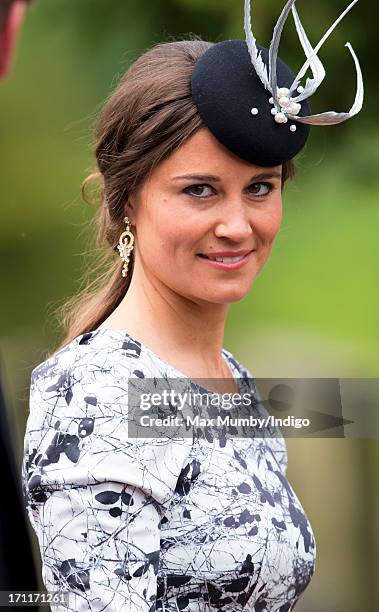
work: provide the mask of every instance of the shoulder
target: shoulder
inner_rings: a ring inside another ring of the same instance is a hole
[[[105,333],[99,330],[83,334],[77,337],[60,350],[34,368],[31,375],[31,382],[32,386],[46,382],[64,374],[70,375],[74,373],[78,376],[89,373],[95,374],[110,375],[120,371],[142,377],[144,374],[143,370],[151,371],[153,364],[144,353],[139,342],[130,338],[126,333],[116,332]]]
[[[88,419],[101,415],[126,416],[129,381],[147,378],[163,377],[162,366],[140,343],[122,332],[110,332],[101,330],[88,333],[79,336],[32,370],[30,386],[29,416],[28,424],[40,430],[53,426],[60,427],[64,419]]]
[[[26,472],[42,474],[44,483],[54,487],[79,482],[87,483],[100,481],[104,477],[122,482],[128,469],[130,482],[136,486],[144,480],[147,490],[154,491],[155,498],[162,502],[171,494],[176,478],[191,447],[192,439],[167,439],[163,436],[157,439],[131,434],[134,421],[134,409],[140,407],[130,399],[129,380],[133,378],[133,386],[139,388],[142,378],[153,378],[161,374],[155,361],[140,344],[121,332],[114,334],[95,332],[78,337],[48,359],[35,367],[32,373],[30,390],[29,413],[25,435],[24,448]],[[150,474],[146,485],[146,471]]]
[[[34,367],[31,374],[31,392],[38,390],[49,395],[55,392],[69,403],[75,388],[85,384],[90,384],[93,389],[98,388],[100,392],[106,384],[114,387],[127,385],[129,377],[138,378],[151,378],[162,375],[162,363],[155,359],[151,353],[145,350],[142,344],[129,336],[126,332],[106,330],[96,330],[77,337],[46,360]]]

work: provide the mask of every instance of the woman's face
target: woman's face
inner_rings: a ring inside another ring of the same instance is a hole
[[[282,219],[281,166],[266,168],[255,166],[236,157],[218,142],[206,128],[200,130],[168,158],[159,164],[130,203],[131,207],[126,211],[131,221],[136,239],[136,255],[148,278],[193,301],[226,304],[240,300],[247,294],[269,256]],[[242,260],[231,262],[227,259],[218,263],[209,257],[233,257],[244,256]]]

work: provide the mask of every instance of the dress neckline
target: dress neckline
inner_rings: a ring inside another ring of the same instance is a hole
[[[129,338],[131,342],[138,343],[143,349],[147,353],[156,360],[157,360],[167,369],[173,372],[177,378],[187,379],[192,383],[200,387],[200,385],[173,365],[166,361],[152,350],[145,343],[131,335],[126,330],[101,327],[89,332],[93,335],[108,335],[118,337]],[[237,385],[238,389],[237,393],[241,393],[242,375],[236,364],[232,361],[230,353],[226,349],[222,348],[220,352],[222,357],[229,368],[233,378]],[[209,393],[217,393],[217,392],[206,389]],[[204,380],[208,380],[206,377]]]

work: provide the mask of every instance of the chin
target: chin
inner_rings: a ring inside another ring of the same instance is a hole
[[[203,284],[204,290],[200,292],[195,293],[188,288],[180,288],[176,287],[174,290],[177,294],[199,304],[203,303],[212,304],[227,305],[238,302],[244,298],[250,291],[255,279],[255,275],[254,278],[244,282],[240,281],[233,284],[230,282],[222,285],[219,283],[212,283],[208,282]]]
[[[250,287],[248,288],[236,288],[232,290],[226,291],[225,288],[217,294],[216,292],[211,295],[205,296],[203,299],[209,302],[226,305],[238,302],[244,298],[249,292]]]

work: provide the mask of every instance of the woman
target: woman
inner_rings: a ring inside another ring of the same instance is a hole
[[[83,297],[66,314],[67,335],[59,350],[33,370],[23,472],[29,515],[39,540],[46,589],[69,595],[54,610],[198,611],[213,610],[268,612],[292,610],[314,573],[316,547],[313,531],[296,495],[286,478],[287,452],[280,430],[267,430],[236,437],[236,429],[202,426],[155,429],[139,436],[142,421],[132,419],[132,391],[170,389],[176,380],[184,389],[250,396],[249,414],[266,417],[250,373],[222,346],[228,306],[244,297],[269,258],[282,218],[282,186],[293,173],[293,157],[306,143],[309,123],[323,121],[311,115],[301,85],[296,99],[289,88],[295,76],[273,53],[277,83],[270,70],[267,49],[260,60],[250,28],[246,1],[245,26],[248,40],[213,44],[197,40],[161,44],[146,52],[132,65],[105,106],[98,126],[96,156],[103,185],[98,234],[122,257],[113,263],[102,288]],[[319,61],[312,51],[294,11],[297,28],[313,70]],[[214,408],[195,405],[195,414],[216,414]],[[164,413],[178,416],[179,411],[171,406],[160,406]],[[294,2],[288,2],[281,17],[282,23]],[[194,379],[207,379],[207,385],[198,385]]]

